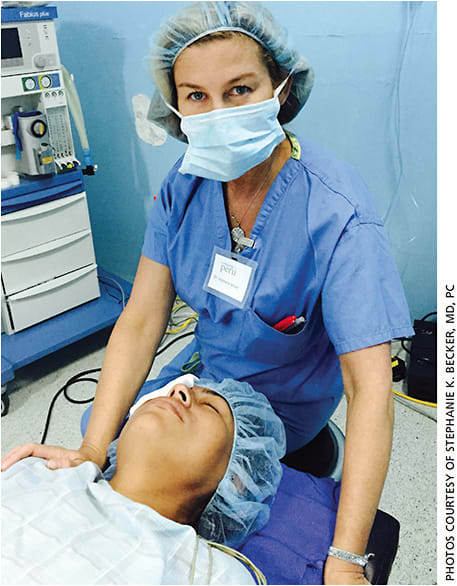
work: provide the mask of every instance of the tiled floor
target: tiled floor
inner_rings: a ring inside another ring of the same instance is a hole
[[[436,422],[436,409],[418,406],[419,413],[404,405],[404,400],[396,402],[395,432],[391,463],[380,507],[400,521],[401,529],[399,549],[389,582],[393,584],[436,584]],[[47,412],[52,398],[70,377],[82,371],[101,366],[107,337],[107,332],[101,332],[58,352],[16,372],[16,378],[8,386],[10,401],[10,410],[8,415],[2,419],[2,454],[18,443],[30,441],[39,442],[43,431]],[[46,443],[78,448],[81,438],[79,428],[80,416],[87,406],[70,404],[60,395],[54,409]],[[155,375],[174,354],[188,342],[188,338],[176,343],[158,358],[150,376]],[[95,385],[87,382],[73,386],[68,393],[79,400],[93,395]],[[332,419],[344,430],[345,404],[344,399]]]

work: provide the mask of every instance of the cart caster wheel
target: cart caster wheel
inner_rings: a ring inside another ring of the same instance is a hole
[[[3,393],[1,399],[1,417],[7,415],[9,408],[9,398],[7,394],[5,393]]]
[[[8,413],[9,407],[9,398],[7,392],[7,386],[5,383],[1,388],[1,399],[2,403],[1,408],[1,417],[2,417]]]

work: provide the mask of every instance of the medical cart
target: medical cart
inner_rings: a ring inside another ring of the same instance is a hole
[[[54,23],[58,11],[52,6],[27,7],[2,8],[2,195],[2,279],[1,302],[2,342],[2,415],[6,414],[8,407],[6,384],[13,379],[15,370],[114,323],[122,310],[123,302],[130,292],[131,284],[102,270],[96,263],[83,174],[94,174],[96,168],[92,163],[77,92],[60,60]],[[68,108],[69,102],[79,132],[84,156],[84,170],[75,155]]]

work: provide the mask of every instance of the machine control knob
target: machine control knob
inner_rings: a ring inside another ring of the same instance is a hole
[[[24,84],[25,88],[30,91],[35,89],[36,87],[36,80],[30,77],[26,79],[25,78]]]
[[[47,64],[47,59],[45,55],[36,55],[34,58],[34,65],[39,68],[44,68]]]
[[[32,133],[35,137],[40,138],[44,136],[47,132],[47,126],[44,120],[38,119],[32,123],[31,130]]]
[[[41,77],[40,82],[42,87],[46,89],[50,88],[52,84],[52,80],[51,79],[48,75],[45,75]]]

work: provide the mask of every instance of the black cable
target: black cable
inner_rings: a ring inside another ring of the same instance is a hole
[[[108,291],[106,291],[107,295],[108,295],[117,301],[119,304],[122,303],[122,299],[113,294]]]
[[[176,342],[186,337],[194,334],[194,331],[192,331],[178,337],[174,339],[157,352],[156,351],[155,357],[156,357],[162,353],[170,347]]]
[[[120,303],[125,307],[127,301],[129,300],[130,296],[129,294],[126,294],[121,285],[114,279],[106,278],[99,275],[98,276],[99,281],[106,287],[106,293]],[[116,296],[109,292],[108,287],[120,292],[121,298],[116,297]],[[108,280],[111,281],[113,282],[108,282]]]
[[[86,404],[92,402],[94,399],[94,397],[88,399],[80,400],[74,399],[68,395],[68,388],[65,388],[64,393],[65,398],[71,403],[74,404]],[[98,379],[88,378],[84,378],[76,380],[72,383],[74,384],[82,382],[92,382],[96,384],[98,383]]]
[[[405,347],[404,342],[407,341],[411,342],[411,338],[402,338],[401,341],[401,346],[404,351],[409,354],[412,352],[407,348]]]
[[[169,323],[169,327],[178,327],[185,323],[187,321],[191,319],[197,319],[197,316],[189,315],[187,315],[179,321],[175,321],[171,320]]]
[[[64,393],[65,397],[72,402],[77,402],[69,397],[67,391],[68,388],[72,385],[83,380],[88,380],[98,382],[94,379],[80,379],[80,377],[97,372],[101,372],[101,368],[96,368],[98,369],[93,369],[79,373],[70,378],[60,390],[56,393],[51,401],[48,411],[43,434],[39,444],[44,444],[48,433],[52,412],[56,402],[59,396]],[[93,400],[93,397],[89,400],[85,400],[84,402],[89,402]]]
[[[44,444],[46,440],[50,424],[53,409],[57,400],[62,393],[69,402],[75,404],[86,404],[92,402],[95,397],[91,397],[90,399],[79,400],[71,398],[68,393],[69,386],[81,382],[93,382],[97,384],[99,380],[92,378],[80,378],[86,375],[98,372],[101,372],[101,368],[97,368],[81,372],[75,375],[68,380],[63,387],[59,389],[52,399],[47,414],[45,425],[40,444]],[[194,334],[193,330],[175,338],[158,351],[155,355],[155,358],[172,346],[176,342],[186,337]]]
[[[432,315],[437,315],[437,312],[435,311],[433,312],[431,312],[424,316],[420,321],[425,321],[426,319]]]
[[[401,338],[401,346],[403,350],[409,354],[411,353],[409,349],[405,347],[404,342],[407,341],[412,341],[412,338]],[[437,315],[437,312],[435,311],[427,314],[418,321],[424,321],[429,317],[433,315]]]

